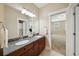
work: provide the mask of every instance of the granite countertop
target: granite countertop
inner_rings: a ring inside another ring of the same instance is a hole
[[[42,37],[44,36],[36,37],[35,35],[34,37],[21,39],[11,42],[9,42],[8,47],[9,48],[5,48],[4,47],[3,52],[4,50],[3,55],[6,55],[14,51],[27,45],[37,40]],[[30,41],[26,43],[21,45],[15,45],[15,43],[22,41],[24,40],[28,40]]]

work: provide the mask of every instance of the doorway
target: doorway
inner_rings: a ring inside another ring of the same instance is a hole
[[[52,50],[57,52],[63,55],[66,55],[66,12],[57,12],[59,13],[55,13],[51,15],[51,48]]]

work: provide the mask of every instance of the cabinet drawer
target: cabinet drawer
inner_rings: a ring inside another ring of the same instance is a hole
[[[37,40],[35,43],[34,41],[34,45],[33,50],[34,56],[37,56],[39,53],[39,45]]]
[[[33,47],[33,43],[30,44],[25,46],[24,45],[24,50],[27,51]]]
[[[24,49],[24,54],[23,52],[22,56],[32,56],[33,55],[32,51],[33,53],[32,47],[33,49],[33,43],[30,44],[25,46]]]
[[[33,49],[32,48],[27,51],[26,51],[21,55],[24,56],[33,56],[34,52],[33,54]]]

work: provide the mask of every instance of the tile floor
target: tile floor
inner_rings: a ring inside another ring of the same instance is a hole
[[[55,51],[47,49],[42,50],[44,51],[38,56],[65,56]]]

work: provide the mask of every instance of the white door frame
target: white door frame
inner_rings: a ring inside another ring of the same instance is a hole
[[[55,11],[51,13],[49,13],[48,17],[49,15],[49,24],[48,35],[50,48],[51,48],[51,15],[57,14],[60,13],[68,11],[67,10],[67,8],[62,8],[64,9],[60,9]]]

